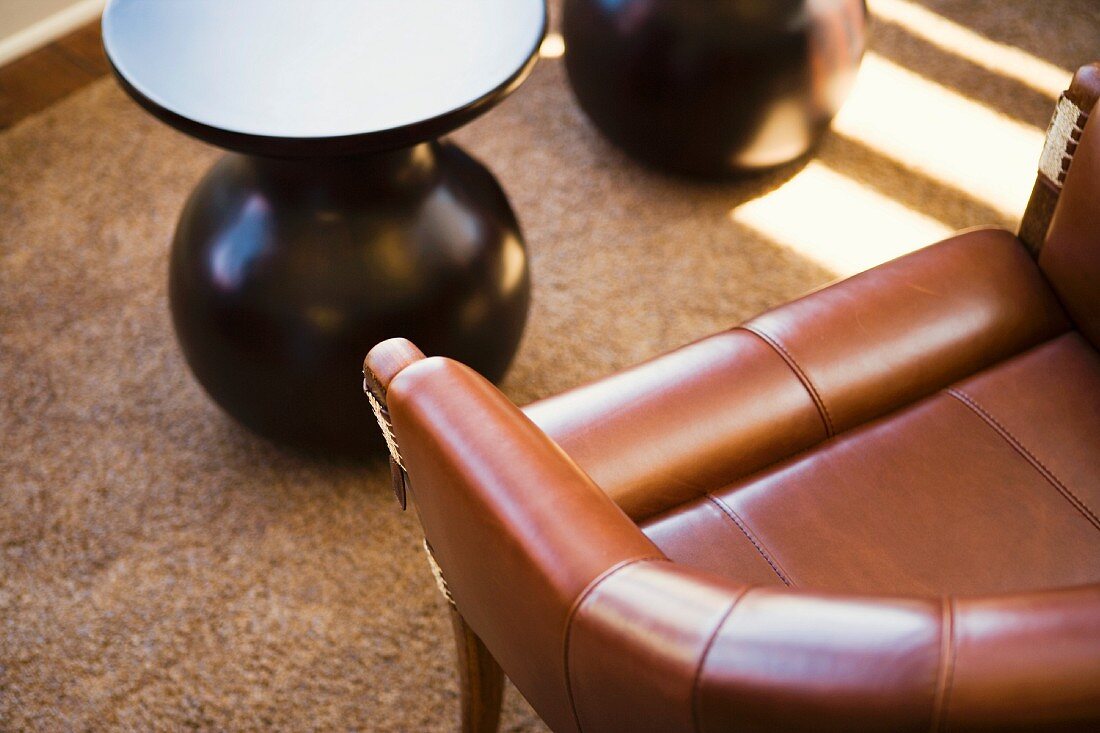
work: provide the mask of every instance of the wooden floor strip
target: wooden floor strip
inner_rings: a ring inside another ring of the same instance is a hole
[[[0,130],[8,128],[25,118],[50,106],[108,73],[109,66],[102,48],[100,22],[96,20],[51,43],[0,68]]]

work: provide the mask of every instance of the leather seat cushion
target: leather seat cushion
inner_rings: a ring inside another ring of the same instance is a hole
[[[1100,582],[1100,355],[1073,331],[998,364],[906,408],[838,436],[783,463],[651,519],[641,528],[671,559],[748,584],[792,586],[857,593],[978,594]]]

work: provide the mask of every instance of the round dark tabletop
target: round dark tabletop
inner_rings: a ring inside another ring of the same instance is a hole
[[[182,131],[216,145],[248,153],[294,157],[373,152],[407,146],[443,135],[486,111],[518,86],[533,66],[546,28],[546,0],[325,0],[322,4],[297,0],[110,0],[103,15],[103,39],[107,55],[124,89],[147,110]]]

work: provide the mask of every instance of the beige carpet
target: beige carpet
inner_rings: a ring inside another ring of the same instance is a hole
[[[307,460],[244,433],[207,400],[188,374],[172,337],[165,296],[167,242],[185,195],[219,153],[151,120],[106,79],[0,136],[0,730],[449,730],[457,707],[448,624],[425,564],[413,515],[398,512],[381,462],[365,468]],[[753,228],[731,221],[730,209],[771,189],[782,175],[736,184],[692,184],[642,170],[603,142],[574,107],[558,60],[546,60],[514,98],[455,137],[499,175],[528,234],[535,288],[529,328],[504,389],[520,403],[595,377],[728,325],[831,279],[835,273]],[[926,0],[943,17],[1067,70],[1100,55],[1100,11],[1094,0]],[[884,58],[1026,126],[1044,128],[1052,103],[1043,94],[939,48],[897,24],[877,22],[872,47]],[[817,154],[829,169],[952,228],[1012,218],[979,197],[959,197],[950,183],[911,170],[889,153],[838,135]],[[507,691],[505,730],[539,730],[542,725],[514,690]],[[1024,150],[1017,175],[1030,181],[1036,151]],[[836,212],[842,226],[860,227],[860,219]]]

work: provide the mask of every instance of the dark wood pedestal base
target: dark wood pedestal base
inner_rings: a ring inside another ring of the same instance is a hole
[[[378,342],[397,335],[414,341],[430,355],[445,355],[467,363],[494,381],[502,376],[516,351],[526,319],[530,289],[525,246],[512,209],[492,173],[456,146],[432,142],[397,151],[340,158],[279,159],[231,153],[218,162],[194,190],[180,217],[171,254],[169,291],[174,325],[186,359],[201,384],[216,402],[244,425],[267,437],[310,450],[355,455],[382,448],[368,403],[361,395],[362,357]]]

